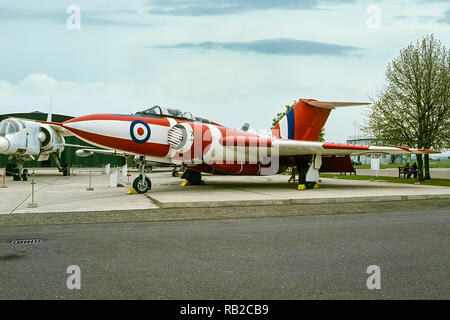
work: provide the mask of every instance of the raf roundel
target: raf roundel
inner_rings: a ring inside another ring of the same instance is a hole
[[[141,120],[136,120],[131,123],[130,128],[130,135],[133,141],[140,144],[144,143],[148,141],[151,135],[151,130],[148,124]]]

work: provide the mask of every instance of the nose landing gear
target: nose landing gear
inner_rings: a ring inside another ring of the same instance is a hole
[[[28,181],[28,178],[29,174],[27,169],[23,169],[23,161],[18,161],[17,165],[13,164],[8,164],[6,168],[6,175],[9,176],[13,176],[13,181],[19,181],[23,180],[24,181]]]
[[[138,161],[139,161],[139,166],[140,172],[139,176],[134,179],[132,184],[133,188],[136,192],[141,194],[145,193],[150,190],[151,190],[151,181],[145,174],[145,158],[141,156]]]
[[[133,189],[134,189],[139,193],[145,193],[151,189],[151,183],[150,179],[146,176],[145,175],[143,179],[141,174],[138,177],[134,179],[133,184]]]

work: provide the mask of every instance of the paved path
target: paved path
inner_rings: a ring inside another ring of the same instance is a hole
[[[450,179],[450,168],[430,168],[430,175],[432,179]],[[396,168],[389,168],[385,169],[381,169],[379,173],[379,176],[395,177],[398,177],[398,169]],[[370,175],[370,169],[356,169],[357,174],[360,175]]]
[[[286,183],[290,176],[280,175],[265,177],[249,176],[218,176],[204,175],[206,185],[181,187],[181,180],[171,176],[170,172],[156,172],[149,174],[152,180],[152,190],[145,195],[126,195],[126,187],[108,188],[108,175],[97,172],[92,173],[92,185],[95,191],[85,191],[89,184],[89,172],[83,171],[69,177],[57,176],[54,171],[37,171],[35,200],[38,204],[38,208],[27,208],[30,201],[31,185],[29,181],[8,181],[8,188],[0,190],[0,216],[7,214],[36,213],[51,213],[116,212],[134,212],[155,209],[159,207],[170,208],[271,205],[335,203],[422,199],[450,197],[450,188],[432,186],[335,179],[323,179],[318,190],[297,191],[297,183]],[[133,172],[130,181],[136,176],[138,172]],[[120,180],[125,185],[127,181],[126,177]]]
[[[340,215],[218,220],[46,226],[0,228],[0,299],[246,299],[435,299],[450,299],[450,256],[448,248],[450,241],[450,211],[442,210]],[[70,265],[78,265],[81,269],[81,290],[68,290],[66,268]],[[381,268],[381,290],[368,290],[366,268],[375,264]],[[40,239],[38,244],[11,244],[11,240]]]
[[[82,171],[78,170],[76,174],[66,177],[56,173],[56,170],[36,170],[35,200],[38,204],[38,208],[28,208],[28,205],[31,201],[31,181],[14,181],[8,176],[7,189],[0,189],[0,214],[21,213],[60,212],[116,211],[126,208],[130,210],[157,208],[150,200],[143,195],[135,195],[132,197],[125,195],[127,188],[123,187],[115,188],[109,188],[109,178],[106,174],[102,174],[101,169],[95,168],[92,173],[91,182],[94,191],[89,191],[85,190],[89,187],[89,173],[88,169]],[[126,177],[121,177],[120,182],[125,186],[128,181]]]
[[[366,202],[375,201],[422,199],[450,197],[450,188],[432,186],[408,184],[396,184],[388,182],[381,182],[358,180],[349,180],[328,178],[322,178],[320,189],[299,191],[296,183],[287,183],[289,176],[279,175],[265,177],[217,176],[205,176],[206,186],[195,186],[181,187],[170,182],[159,184],[157,188],[146,194],[153,202],[163,208],[210,207],[228,206],[293,204]]]

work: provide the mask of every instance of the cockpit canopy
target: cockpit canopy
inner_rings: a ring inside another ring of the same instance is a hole
[[[13,121],[8,120],[4,120],[0,122],[0,136],[4,136],[7,134],[13,134],[19,131],[20,129],[17,124]]]
[[[205,123],[209,123],[211,122],[207,119],[199,117],[195,117],[189,112],[183,112],[178,109],[170,108],[165,108],[156,105],[152,107],[143,111],[140,111],[136,113],[136,115],[147,116],[165,116],[172,117],[189,120],[194,121],[199,121]]]

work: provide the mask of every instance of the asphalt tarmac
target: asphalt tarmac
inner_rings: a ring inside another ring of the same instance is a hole
[[[30,226],[0,228],[0,299],[433,299],[450,299],[450,209],[442,209],[425,211],[379,212],[374,213],[207,220]],[[379,266],[381,289],[367,289],[367,268],[372,265]],[[66,283],[69,276],[67,269],[71,264],[80,267],[80,289],[68,289]],[[11,241],[33,239],[40,242],[24,244]]]

